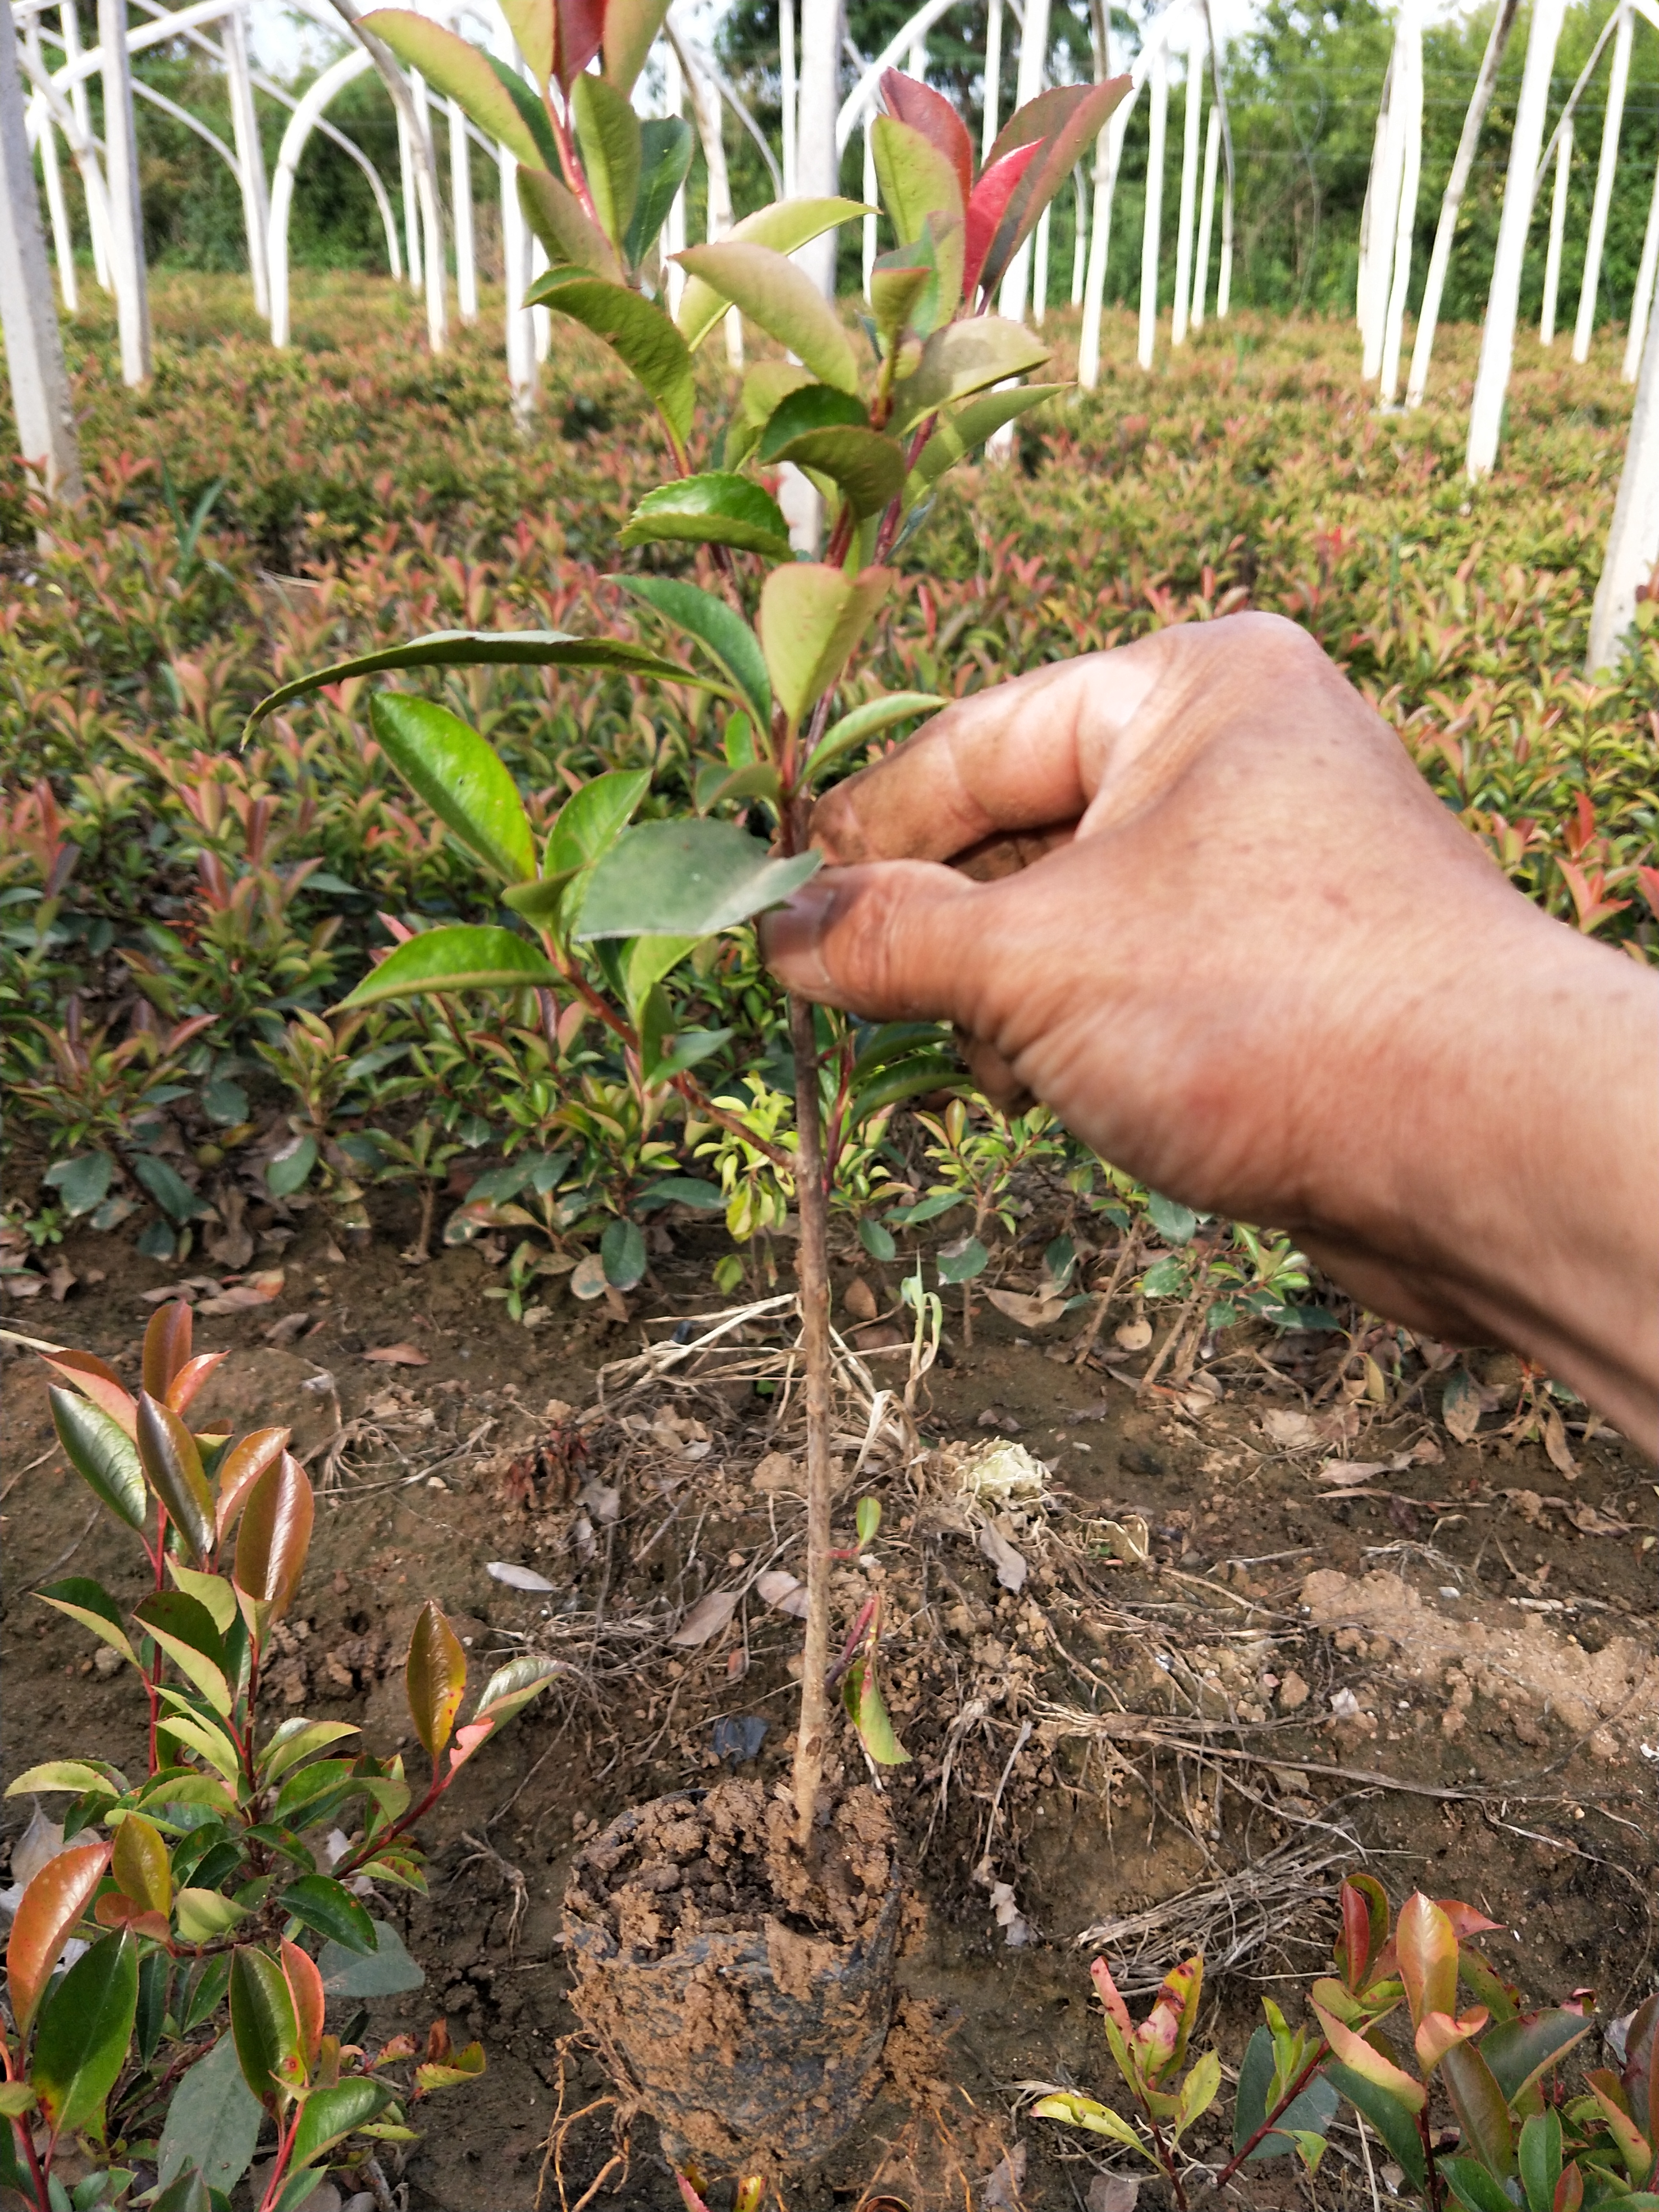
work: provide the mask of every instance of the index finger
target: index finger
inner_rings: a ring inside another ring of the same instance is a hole
[[[905,857],[944,862],[1006,833],[1052,829],[1077,821],[1088,806],[1098,779],[1102,738],[1127,727],[1159,678],[1164,659],[1159,635],[1131,646],[1041,669],[952,704],[897,750],[859,772],[826,794],[814,813],[811,841],[838,865]]]

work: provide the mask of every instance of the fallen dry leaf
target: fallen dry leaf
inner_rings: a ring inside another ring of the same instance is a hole
[[[313,1318],[307,1310],[301,1308],[281,1316],[261,1330],[260,1334],[263,1341],[271,1346],[279,1346],[290,1343],[306,1331]]]
[[[42,1277],[27,1270],[8,1269],[0,1278],[0,1285],[11,1297],[20,1300],[39,1296],[46,1286]]]
[[[1623,1535],[1631,1533],[1631,1524],[1601,1512],[1586,1501],[1561,1502],[1565,1516],[1582,1534],[1598,1537]]]
[[[1134,2212],[1139,2201],[1139,2182],[1135,2176],[1121,2173],[1098,2173],[1092,2179],[1085,2200],[1086,2212]]]
[[[1028,2151],[1024,2143],[1015,2143],[982,2182],[978,2201],[984,2212],[1021,2212],[1020,2191],[1025,2177]]]
[[[575,1297],[584,1301],[591,1301],[604,1296],[608,1287],[605,1273],[603,1258],[598,1254],[589,1254],[576,1265],[568,1278],[568,1287]]]
[[[1359,1416],[1352,1408],[1334,1408],[1318,1416],[1289,1409],[1273,1408],[1263,1414],[1261,1426],[1271,1445],[1291,1454],[1329,1446],[1354,1435]]]
[[[404,1342],[365,1351],[362,1356],[367,1362],[382,1364],[421,1367],[429,1364],[428,1356],[410,1343]]]
[[[1562,1416],[1552,1407],[1546,1409],[1543,1418],[1543,1440],[1547,1456],[1559,1472],[1571,1480],[1577,1480],[1578,1469],[1569,1445]],[[58,1296],[54,1281],[53,1296]]]
[[[1017,1595],[1023,1589],[1029,1570],[1025,1557],[993,1526],[987,1524],[979,1530],[978,1547],[981,1553],[994,1565],[999,1584]]]
[[[1468,1443],[1474,1437],[1483,1410],[1483,1393],[1462,1370],[1455,1370],[1448,1376],[1442,1399],[1441,1419],[1448,1431],[1460,1443]]]
[[[1046,1328],[1060,1318],[1066,1309],[1066,1299],[1061,1295],[1030,1295],[988,1287],[984,1294],[990,1304],[1018,1325],[1036,1329]]]
[[[804,1620],[808,1611],[805,1588],[797,1578],[784,1570],[768,1570],[757,1577],[754,1586],[757,1593],[768,1607]]]
[[[79,1278],[65,1260],[59,1256],[54,1259],[46,1276],[47,1287],[54,1302],[63,1303],[70,1289],[74,1287]]]
[[[731,1590],[716,1590],[705,1593],[690,1608],[669,1639],[671,1644],[689,1649],[702,1645],[720,1632],[731,1621],[738,1603],[738,1593]]]
[[[1369,1481],[1379,1475],[1393,1471],[1389,1463],[1340,1461],[1337,1459],[1328,1459],[1317,1468],[1317,1480],[1340,1487]]]
[[[489,1577],[507,1587],[522,1591],[538,1594],[551,1593],[556,1587],[554,1583],[533,1570],[512,1562],[494,1561],[487,1564],[487,1571]]]

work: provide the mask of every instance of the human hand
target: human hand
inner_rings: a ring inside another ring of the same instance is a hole
[[[1584,1243],[1574,1170],[1611,1182],[1653,1234],[1641,1249],[1649,1282],[1659,1255],[1650,1174],[1659,1139],[1631,1085],[1632,1041],[1655,1028],[1655,978],[1548,918],[1516,890],[1423,782],[1397,738],[1302,630],[1276,617],[1252,615],[1163,631],[1131,647],[1042,670],[953,705],[905,746],[832,791],[817,810],[812,836],[832,865],[762,927],[766,957],[791,990],[878,1018],[942,1017],[957,1024],[973,1073],[993,1099],[1034,1093],[1102,1156],[1200,1209],[1290,1230],[1327,1270],[1375,1309],[1439,1334],[1514,1342],[1570,1378],[1607,1332],[1566,1253],[1559,1294],[1540,1296],[1540,1255],[1555,1224],[1565,1243]],[[1633,1115],[1619,1166],[1604,1112],[1613,1092]],[[1584,1084],[1600,1089],[1601,1121],[1584,1122]]]

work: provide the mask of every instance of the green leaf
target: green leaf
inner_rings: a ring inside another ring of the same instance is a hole
[[[860,1241],[874,1259],[880,1262],[890,1262],[896,1257],[896,1243],[890,1231],[881,1224],[867,1217],[860,1220],[858,1229]]]
[[[608,0],[604,11],[603,64],[605,79],[623,94],[630,93],[668,11],[668,0]]]
[[[392,2100],[392,2091],[387,2084],[361,2077],[345,2079],[332,2087],[314,2091],[307,2099],[295,2130],[291,2160],[296,2167],[308,2166],[362,2124],[377,2117]]]
[[[1528,2201],[1528,2212],[1553,2212],[1555,2192],[1562,2169],[1563,2154],[1562,2126],[1559,2115],[1553,2110],[1530,2116],[1522,2125],[1517,2148],[1517,2166]]]
[[[635,1287],[643,1279],[647,1262],[644,1238],[637,1224],[630,1221],[613,1221],[606,1229],[601,1242],[601,1255],[607,1284],[622,1292]]]
[[[952,402],[1003,380],[1027,374],[1048,358],[1049,349],[1019,325],[1001,317],[988,314],[944,326],[927,339],[915,372],[894,386],[892,428],[900,432]]]
[[[169,1555],[167,1566],[177,1587],[204,1607],[222,1636],[230,1631],[238,1618],[239,1611],[234,1585],[226,1576],[198,1572],[183,1565],[174,1558]]]
[[[484,57],[517,110],[525,128],[528,130],[538,149],[541,170],[557,173],[560,166],[556,140],[543,100],[515,65],[490,53]]]
[[[881,568],[867,568],[855,579],[830,564],[799,562],[774,570],[763,586],[757,626],[775,695],[792,728],[798,726],[820,696],[835,684],[892,585],[895,572]]]
[[[871,143],[880,191],[901,246],[930,233],[940,276],[940,294],[935,320],[939,325],[949,322],[962,298],[966,217],[961,184],[953,163],[917,129],[890,116],[882,116],[871,125]]]
[[[362,1904],[342,1883],[324,1875],[305,1875],[283,1891],[279,1900],[283,1910],[304,1926],[355,1953],[373,1956],[377,1948],[374,1924]]]
[[[994,432],[1042,401],[1072,387],[1063,384],[1028,385],[986,393],[941,419],[910,470],[906,486],[906,503],[910,506],[949,469],[986,442]]]
[[[198,1443],[178,1413],[143,1389],[137,1397],[135,1425],[138,1456],[147,1481],[199,1561],[211,1553],[217,1538],[214,1501],[204,1472]],[[163,1594],[154,1601],[160,1604],[178,1594]]]
[[[909,1762],[909,1755],[898,1741],[878,1683],[874,1665],[866,1654],[855,1660],[842,1683],[843,1702],[868,1755],[878,1765],[894,1766]]]
[[[625,548],[654,541],[723,544],[783,562],[793,558],[786,520],[771,495],[750,479],[732,472],[711,472],[672,481],[644,495],[621,533],[620,543]]]
[[[930,287],[938,285],[938,273],[930,238],[924,246],[906,246],[878,257],[871,270],[870,304],[884,359],[917,319],[929,330],[936,325],[939,317],[924,308],[917,317],[917,305]]]
[[[374,1998],[399,1994],[420,1987],[426,1978],[422,1971],[410,1956],[396,1929],[378,1920],[374,1924],[378,1944],[373,1958],[360,1957],[331,1942],[325,1942],[317,1961],[326,1994],[331,1997]]]
[[[1316,2075],[1306,2089],[1294,2099],[1248,2162],[1253,2164],[1288,2153],[1304,2135],[1323,2138],[1340,2106],[1337,2092],[1322,2073]]]
[[[1222,2083],[1219,2055],[1212,2050],[1206,2053],[1194,2063],[1180,2087],[1173,2131],[1177,2137],[1187,2130],[1212,2104]]]
[[[81,2131],[102,2139],[104,2105],[126,2058],[137,2010],[138,1978],[137,1946],[125,1932],[98,1939],[71,1966],[46,1999],[39,2016],[30,2076],[40,2107],[54,2134]]]
[[[138,1152],[132,1156],[131,1163],[133,1173],[168,1219],[177,1225],[189,1220],[205,1211],[204,1203],[167,1163],[155,1155]]]
[[[620,283],[623,271],[616,252],[600,228],[590,218],[574,193],[557,177],[543,169],[520,167],[516,173],[520,204],[529,227],[545,247],[555,267],[568,266],[583,270],[609,283]]]
[[[1255,2029],[1239,2068],[1232,2134],[1232,2149],[1239,2152],[1267,2119],[1267,2098],[1276,2068],[1272,2033],[1265,2026]]]
[[[276,1197],[289,1197],[302,1188],[309,1178],[319,1158],[316,1140],[309,1135],[303,1135],[293,1145],[268,1163],[265,1172],[266,1185]]]
[[[636,1202],[636,1211],[644,1211],[667,1203],[679,1203],[697,1211],[714,1212],[724,1211],[726,1200],[719,1187],[704,1180],[689,1176],[669,1176],[651,1186]]]
[[[1500,2185],[1478,2162],[1467,2157],[1442,2157],[1437,2160],[1438,2171],[1449,2185],[1455,2203],[1466,2212],[1515,2212],[1513,2203]]]
[[[689,173],[696,142],[691,126],[681,118],[648,118],[641,123],[641,172],[636,205],[623,245],[623,257],[629,268],[637,268],[656,244],[677,194]],[[612,16],[627,9],[630,0],[611,0],[607,10],[607,36]]]
[[[475,1722],[488,1720],[499,1729],[561,1674],[568,1671],[562,1663],[545,1656],[528,1656],[509,1661],[486,1682],[473,1717]]]
[[[750,704],[760,730],[769,729],[772,714],[772,687],[759,642],[747,623],[726,602],[689,583],[668,578],[619,577],[615,580],[633,596],[690,635],[703,646]]]
[[[820,866],[822,855],[811,852],[787,860],[771,858],[765,846],[729,822],[685,819],[641,823],[626,832],[595,869],[574,933],[580,940],[653,934],[701,938],[730,927],[789,897]]]
[[[55,1162],[46,1172],[42,1182],[58,1191],[67,1215],[73,1218],[94,1210],[106,1195],[114,1171],[114,1162],[110,1153],[99,1151]]]
[[[525,59],[538,88],[545,86],[556,70],[556,0],[502,0],[502,12],[514,43]]]
[[[539,278],[526,295],[526,304],[541,304],[577,320],[611,347],[646,390],[681,448],[690,437],[695,412],[696,393],[690,354],[676,326],[662,309],[623,286],[556,269]]]
[[[604,78],[584,71],[573,82],[571,102],[580,152],[599,225],[614,245],[619,246],[627,235],[638,199],[642,163],[641,125],[626,94]]]
[[[959,1249],[939,1254],[937,1261],[940,1282],[946,1284],[961,1284],[975,1279],[982,1273],[988,1263],[988,1253],[981,1240],[970,1236]]]
[[[280,1723],[258,1757],[258,1772],[269,1783],[331,1745],[360,1731],[355,1723],[313,1722],[296,1717]]]
[[[1515,2106],[1529,2086],[1591,2031],[1595,2022],[1563,2008],[1551,2008],[1501,2022],[1488,2031],[1480,2044],[1480,2056],[1492,2075],[1506,2105]]]
[[[421,15],[400,9],[377,9],[360,18],[362,30],[380,39],[403,63],[421,72],[434,89],[456,100],[484,137],[504,143],[520,161],[539,167],[544,153],[483,53],[461,37]]]
[[[262,1951],[240,1945],[234,1953],[229,1984],[229,2003],[232,2033],[243,2079],[251,2091],[263,2102],[297,2086],[304,2075],[298,2025],[288,1983],[277,1963]]]
[[[147,1517],[148,1499],[137,1444],[110,1415],[78,1394],[53,1384],[47,1391],[56,1435],[72,1466],[102,1504],[129,1527],[142,1531]]]
[[[1166,1243],[1178,1248],[1189,1243],[1195,1233],[1199,1217],[1191,1209],[1154,1191],[1148,1191],[1147,1212],[1155,1229]]]
[[[763,466],[778,458],[791,441],[808,432],[842,428],[869,428],[869,416],[862,399],[829,385],[809,382],[797,385],[782,394],[763,419],[755,456]]]
[[[878,514],[902,492],[906,471],[903,448],[895,441],[867,428],[844,428],[807,432],[793,439],[777,450],[775,459],[823,476],[836,484],[857,520]]]
[[[413,668],[509,665],[613,670],[695,684],[697,678],[627,641],[582,638],[556,631],[490,632],[447,630],[329,665],[284,684],[258,702],[244,727],[244,743],[261,720],[291,700],[324,686],[374,673]],[[594,285],[589,289],[617,289]]]
[[[550,833],[544,860],[545,872],[550,876],[574,873],[599,860],[612,847],[650,786],[649,770],[607,772],[590,780],[564,803]]]
[[[344,1010],[403,996],[487,988],[518,988],[556,983],[558,974],[538,947],[511,931],[499,927],[456,926],[428,931],[399,945],[339,1005]]]
[[[694,949],[698,940],[695,936],[674,935],[641,935],[629,948],[623,968],[624,994],[630,1010],[637,1008],[653,988]]]
[[[799,358],[823,382],[853,394],[859,387],[858,365],[849,335],[808,275],[774,247],[732,237],[718,243],[689,247],[675,257],[688,270]]]
[[[406,694],[381,691],[370,701],[370,723],[380,746],[398,774],[468,848],[508,882],[517,882],[533,872],[534,855],[531,827],[514,779],[495,750],[479,734],[444,708]]]
[[[860,1548],[866,1547],[873,1540],[879,1529],[882,1515],[881,1503],[872,1496],[860,1499],[856,1509],[855,1523],[858,1542]]]
[[[1068,2092],[1049,2095],[1037,2100],[1031,2108],[1033,2117],[1052,2119],[1079,2127],[1150,2156],[1133,2127],[1109,2107],[1094,2100]]]
[[[4,1794],[9,1797],[16,1795],[70,1790],[76,1794],[95,1793],[114,1797],[123,1793],[110,1778],[83,1761],[64,1759],[47,1762],[30,1768],[9,1783]]]
[[[872,211],[863,204],[836,198],[790,199],[770,204],[734,224],[725,243],[760,245],[787,256],[841,222]],[[729,296],[694,274],[683,294],[676,321],[688,347],[694,351],[723,317]]]
[[[1414,2114],[1387,2090],[1341,2062],[1328,2061],[1323,2071],[1326,2078],[1373,2126],[1418,2191],[1425,2185],[1425,2160]]]
[[[1513,2132],[1504,2093],[1480,2049],[1465,2041],[1449,2048],[1441,2061],[1441,2075],[1459,2122],[1462,2148],[1472,2152],[1492,2172],[1505,2177],[1516,2170]]]

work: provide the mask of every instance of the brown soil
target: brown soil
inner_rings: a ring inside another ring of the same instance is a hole
[[[910,1762],[880,1778],[925,1923],[902,1958],[888,2091],[844,2145],[785,2185],[790,2212],[848,2203],[884,2173],[913,2206],[1014,2200],[1047,2212],[1087,2199],[1090,2146],[1026,2117],[1020,2083],[1043,2080],[1114,2095],[1086,1964],[1102,1948],[1125,1988],[1146,1992],[1188,1942],[1203,1941],[1212,1966],[1200,2031],[1235,2065],[1266,1985],[1283,1999],[1326,1959],[1339,1871],[1366,1863],[1391,1892],[1465,1897],[1513,1930],[1501,1962],[1539,2000],[1595,1985],[1604,2013],[1624,2011],[1653,1984],[1654,1501],[1650,1468],[1572,1407],[1555,1457],[1504,1437],[1522,1381],[1512,1359],[1473,1359],[1489,1411],[1466,1443],[1437,1422],[1442,1375],[1411,1348],[1383,1406],[1346,1395],[1335,1367],[1346,1340],[1229,1335],[1200,1371],[1166,1389],[1064,1363],[1088,1315],[1024,1332],[981,1303],[917,1407],[932,1447],[1015,1434],[1052,1473],[1045,1498],[963,1496],[950,1453],[876,1457],[853,1482],[864,1423],[849,1406],[836,1540],[850,1546],[856,1496],[884,1501],[875,1566],[840,1569],[836,1620],[881,1589],[886,1694]],[[357,1722],[370,1748],[419,1758],[402,1704],[400,1664],[419,1602],[437,1595],[482,1671],[511,1650],[552,1650],[573,1673],[464,1772],[429,1828],[431,1896],[381,1898],[429,1978],[419,1996],[374,2007],[376,2033],[447,2015],[456,2039],[483,2038],[490,2069],[477,2088],[433,2103],[407,2170],[412,2212],[530,2212],[553,2118],[608,2094],[598,2054],[576,2039],[560,1905],[574,1863],[623,1809],[734,1776],[767,1805],[787,1776],[800,1622],[761,1601],[759,1573],[803,1571],[793,1412],[772,1383],[707,1372],[595,1403],[599,1364],[637,1352],[652,1316],[713,1310],[702,1231],[678,1225],[628,1320],[558,1293],[537,1333],[509,1323],[480,1255],[456,1249],[417,1269],[394,1257],[410,1224],[388,1216],[371,1248],[340,1262],[314,1214],[286,1251],[283,1292],[269,1308],[199,1319],[198,1349],[230,1348],[202,1407],[240,1425],[291,1421],[320,1492],[313,1551],[270,1706]],[[30,1601],[31,1587],[66,1572],[95,1575],[126,1603],[143,1595],[131,1553],[54,1452],[40,1376],[14,1355],[4,1399],[4,1774],[64,1753],[131,1760],[140,1734],[125,1685],[99,1673],[81,1631]],[[6,1325],[97,1352],[131,1375],[150,1291],[170,1278],[109,1237],[63,1248],[79,1286],[7,1311]],[[637,2121],[627,2184],[596,2202],[668,2212],[680,2203],[648,2121]],[[610,2107],[568,2131],[562,2160],[572,2204],[611,2154]],[[1321,2206],[1370,2203],[1356,2142],[1338,2135],[1317,2183]],[[708,1591],[732,1593],[729,1620],[699,1645],[669,1639]],[[1262,2206],[1310,2201],[1282,2164],[1254,2187]],[[526,1594],[490,1577],[489,1561],[530,1566],[554,1588]],[[1148,1524],[1150,1557],[1121,1562],[1133,1515]],[[31,1809],[13,1799],[0,1815],[8,1850]],[[872,1358],[878,1382],[902,1382],[902,1355]],[[375,1364],[366,1355],[398,1345],[424,1364]],[[1324,1479],[1331,1461],[1373,1469],[1358,1483]]]

